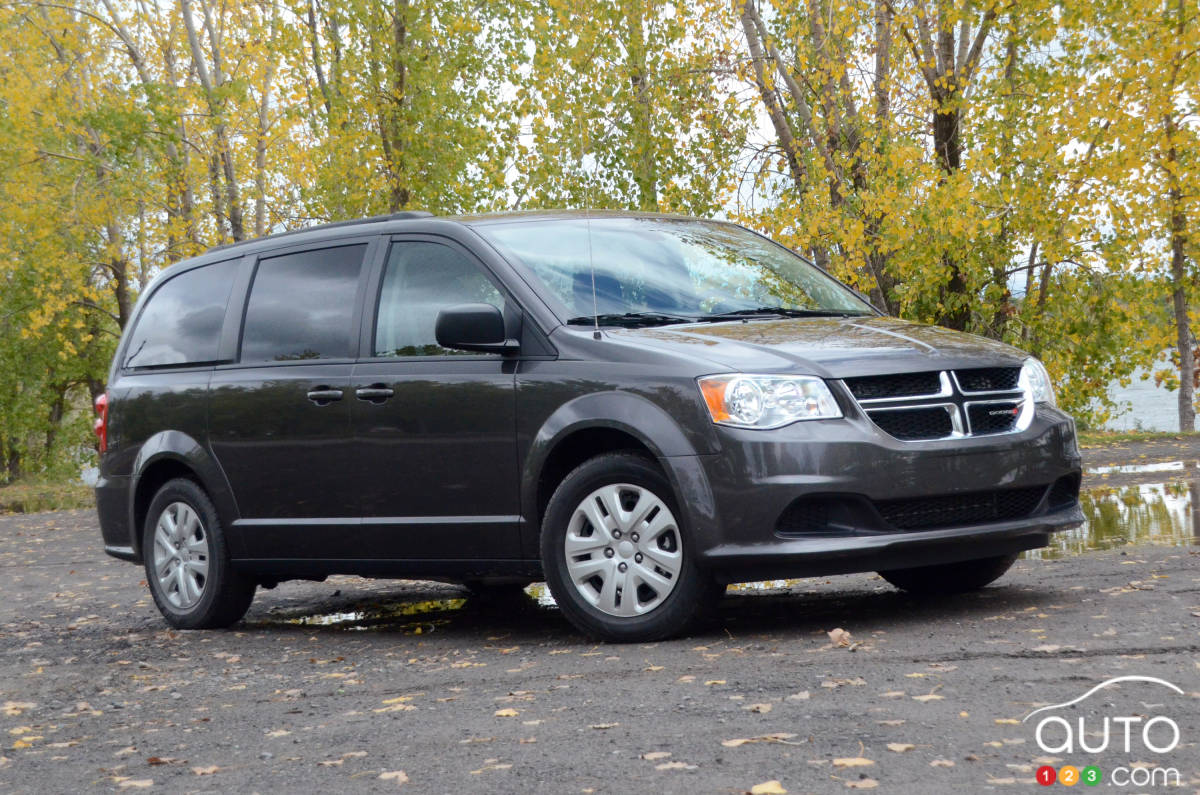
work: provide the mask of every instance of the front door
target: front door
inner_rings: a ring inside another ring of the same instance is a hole
[[[375,323],[369,335],[370,347],[354,370],[351,415],[360,462],[363,529],[369,533],[373,558],[455,560],[519,557],[519,496],[515,441],[515,360],[497,355],[447,350],[437,345],[433,328],[438,311],[454,304],[486,302],[504,310],[507,299],[479,262],[467,250],[447,241],[413,238],[392,241],[379,285]]]
[[[240,517],[233,526],[243,556],[253,558],[320,558],[334,556],[358,527],[358,481],[350,417],[353,398],[350,388],[359,335],[357,311],[365,285],[364,265],[368,242],[289,252],[259,259],[248,295],[237,364],[216,368],[210,385],[209,438],[212,450],[231,484]]]

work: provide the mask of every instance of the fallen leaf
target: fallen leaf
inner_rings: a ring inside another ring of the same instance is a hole
[[[798,701],[809,700],[810,696],[809,691],[800,691],[800,692],[787,696],[785,700],[792,701]]]
[[[689,770],[696,769],[697,765],[693,765],[680,761],[672,761],[670,762],[666,762],[656,765],[656,770]]]
[[[191,768],[193,773],[198,776],[210,775],[214,774],[220,770],[219,766],[215,765],[211,765],[207,766],[196,766]]]
[[[124,779],[118,785],[118,789],[129,789],[134,788],[139,789],[153,787],[153,779]]]
[[[401,770],[395,771],[387,771],[380,773],[378,779],[386,781],[393,781],[399,786],[407,783],[409,779],[405,772]]]
[[[886,745],[888,750],[897,753],[903,753],[914,749],[915,745],[908,743],[890,743]]]
[[[997,724],[1006,725],[1019,725],[1019,720],[1008,718],[1003,719],[996,719],[993,721]]]
[[[953,760],[945,759],[935,759],[930,762],[930,766],[937,767],[949,768],[955,766],[955,762]]]
[[[874,789],[878,787],[879,783],[878,781],[872,778],[864,778],[857,780],[848,781],[844,784],[847,788],[856,789]]]
[[[872,766],[876,763],[872,760],[861,757],[855,757],[851,758],[834,758],[833,765],[841,768],[867,766]]]
[[[326,760],[318,762],[318,766],[325,767],[338,767],[342,766],[345,760],[341,758],[337,759],[331,760]]]
[[[515,717],[519,715],[519,712],[517,710],[510,708],[503,708],[495,711],[494,716],[499,717]]]
[[[868,683],[860,677],[853,678],[835,678],[824,680],[821,684],[822,687],[832,689],[843,686],[864,686]]]
[[[595,730],[605,730],[609,729],[614,728],[620,725],[620,724],[616,722],[606,723],[592,724],[588,727]]]
[[[670,757],[672,753],[663,751],[655,751],[653,752],[648,752],[641,755],[641,758],[648,761],[653,761]]]
[[[270,738],[276,738],[286,736],[292,733],[289,730],[277,729],[268,732],[266,736]]]
[[[14,717],[19,716],[24,711],[33,709],[37,704],[29,702],[6,701],[1,709],[6,716]]]
[[[841,628],[836,628],[826,633],[830,640],[835,647],[848,647],[851,643],[851,633]]]
[[[915,696],[914,695],[913,699],[923,703],[936,700],[941,700],[945,697],[937,694],[925,694],[927,695]]]
[[[781,784],[780,780],[770,780],[753,786],[750,790],[751,795],[786,795],[787,791]]]
[[[772,709],[772,705],[768,703],[756,703],[742,707],[749,711],[761,714],[769,713]]]
[[[727,747],[738,747],[745,744],[763,742],[777,742],[792,745],[798,745],[801,743],[794,743],[786,742],[797,736],[793,733],[781,733],[783,732],[763,735],[751,738],[738,738],[722,741],[722,746]]]
[[[710,680],[705,681],[705,685],[711,686],[716,685],[722,685],[726,684],[726,680],[722,679],[716,679]]]
[[[183,760],[171,757],[163,757],[153,756],[146,759],[147,763],[152,766],[173,765],[177,765],[186,764],[186,760]]]

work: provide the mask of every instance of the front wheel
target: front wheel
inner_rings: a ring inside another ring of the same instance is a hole
[[[967,592],[981,589],[1004,575],[1017,560],[1018,555],[1014,554],[945,564],[882,571],[878,572],[884,579],[896,587],[916,595],[947,595]]]
[[[684,633],[702,619],[723,591],[697,564],[697,555],[667,479],[651,460],[633,453],[610,453],[593,458],[572,471],[561,483],[548,504],[542,528],[541,555],[547,585],[564,615],[580,630],[598,639],[620,642],[646,642]]]
[[[179,629],[202,629],[226,627],[242,619],[252,601],[257,583],[235,571],[231,565],[223,529],[211,500],[199,485],[187,478],[168,481],[156,494],[149,507],[144,529],[142,549],[148,583],[156,604],[168,623]]]

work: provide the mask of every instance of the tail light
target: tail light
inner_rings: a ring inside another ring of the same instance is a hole
[[[93,428],[98,440],[99,453],[103,453],[107,451],[108,421],[108,395],[107,391],[96,397],[94,405],[97,416],[94,422]]]

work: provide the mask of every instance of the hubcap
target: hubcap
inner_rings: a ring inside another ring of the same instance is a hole
[[[153,556],[154,570],[162,594],[171,605],[180,609],[190,608],[200,600],[207,582],[210,553],[208,537],[200,517],[192,507],[182,502],[175,502],[168,505],[159,516],[155,527]]]
[[[663,501],[648,489],[632,484],[623,483],[604,486],[588,495],[573,512],[565,537],[564,552],[568,574],[575,588],[586,601],[606,614],[622,617],[642,615],[655,609],[667,598],[676,585],[682,567],[683,555],[680,532],[675,517]]]

